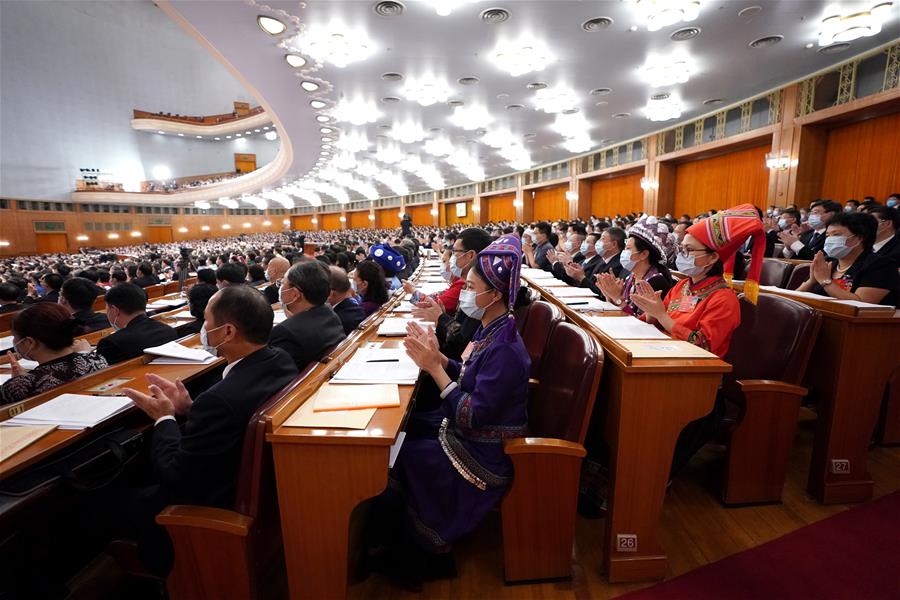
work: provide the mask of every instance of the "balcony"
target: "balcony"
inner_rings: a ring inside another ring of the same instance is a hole
[[[271,126],[271,120],[261,105],[251,108],[235,103],[235,109],[232,113],[204,116],[191,116],[134,109],[131,124],[133,129],[141,131],[209,137],[222,136],[242,132],[249,129]]]

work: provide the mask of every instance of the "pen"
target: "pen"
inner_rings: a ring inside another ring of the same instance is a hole
[[[572,302],[568,303],[569,306],[580,305],[585,305],[590,303],[586,301],[584,302]]]
[[[368,360],[365,362],[370,363],[376,363],[395,362],[399,362],[399,359],[375,359],[371,360]]]

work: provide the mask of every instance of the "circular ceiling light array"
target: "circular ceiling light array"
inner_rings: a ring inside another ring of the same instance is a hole
[[[868,8],[861,10],[857,7],[851,8],[847,14],[840,12],[839,6],[830,6],[828,9],[831,13],[822,20],[818,41],[819,46],[829,46],[836,43],[848,43],[860,38],[872,36],[881,32],[883,23],[890,19],[893,3],[889,1],[870,1]]]
[[[656,31],[662,28],[681,22],[689,22],[698,18],[700,9],[700,0],[668,0],[664,1],[654,0],[635,0],[634,4],[645,23],[648,31]]]
[[[367,59],[374,51],[373,44],[362,29],[352,29],[342,24],[334,22],[327,25],[312,26],[292,40],[302,53],[313,58],[321,63],[328,63],[339,68],[343,68],[353,63]]]
[[[266,33],[273,36],[280,35],[285,32],[286,26],[283,22],[273,17],[263,15],[259,15],[257,18],[257,22],[260,28]]]
[[[493,53],[493,63],[499,68],[516,77],[532,72],[541,71],[548,66],[553,59],[551,52],[540,42],[536,40],[520,40],[522,41],[504,42],[496,47]]]
[[[410,101],[415,102],[422,106],[430,106],[437,103],[446,102],[453,92],[445,82],[432,76],[423,76],[423,77],[409,80],[400,91],[400,94]]]

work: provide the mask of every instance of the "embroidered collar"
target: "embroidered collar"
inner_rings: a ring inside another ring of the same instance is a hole
[[[685,284],[685,291],[691,292],[691,294],[701,299],[720,289],[728,289],[728,283],[720,276],[711,276],[703,279],[694,286],[691,285],[691,281],[688,277]]]

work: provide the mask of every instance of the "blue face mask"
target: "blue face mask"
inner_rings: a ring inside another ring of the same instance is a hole
[[[892,199],[888,199],[886,205],[890,208],[897,206],[898,202],[899,201],[895,198],[890,198]]]
[[[621,252],[620,257],[620,264],[625,270],[632,271],[636,265],[636,262],[631,259],[632,251],[626,248]]]
[[[583,254],[587,254],[589,247],[587,243],[588,242],[582,242],[582,243],[579,250]]]
[[[696,258],[693,254],[686,255],[678,254],[676,257],[676,267],[678,271],[689,277],[697,276],[704,272],[707,266],[699,266],[694,263]]]
[[[602,256],[603,250],[602,242],[598,241],[597,241],[594,246],[595,250],[595,253]]]
[[[832,258],[840,259],[848,255],[853,250],[854,246],[847,246],[848,237],[844,236],[837,236],[833,235],[827,237],[824,244],[824,250],[825,254]]]
[[[810,213],[807,221],[808,225],[814,229],[819,229],[822,225],[822,218],[819,214]]]
[[[482,319],[486,310],[490,305],[490,304],[486,307],[479,307],[476,303],[476,299],[479,294],[473,290],[460,290],[459,303],[460,310],[469,317],[478,320]],[[490,292],[490,290],[480,293],[482,294]]]

